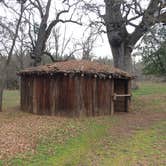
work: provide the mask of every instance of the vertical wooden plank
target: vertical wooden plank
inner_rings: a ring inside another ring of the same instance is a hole
[[[88,80],[89,88],[89,93],[90,91],[89,96],[90,94],[89,101],[89,105],[90,109],[89,114],[90,112],[89,116],[93,116],[93,110],[94,112],[93,107],[93,81],[95,81],[91,79],[93,78],[89,78]]]
[[[66,101],[67,106],[66,104],[67,112],[67,114],[70,116],[74,115],[73,114],[74,107],[74,103],[76,99],[75,98],[75,90],[74,85],[75,81],[74,83],[74,78],[66,77],[64,78],[67,80],[66,83],[66,90],[67,96],[66,97],[67,103]]]
[[[93,86],[92,90],[93,88],[93,116],[94,116],[98,115],[97,108],[97,79],[96,78],[92,79],[94,80],[93,83],[94,81]]]
[[[127,105],[126,112],[130,112],[131,110],[131,97],[126,97],[127,99]],[[127,85],[128,89],[127,87],[127,93],[130,94],[131,94],[131,79],[130,79],[126,82],[128,82],[128,87]]]
[[[30,99],[29,101],[30,109],[31,114],[33,110],[33,78],[31,78],[30,83]]]
[[[82,79],[82,96],[81,100],[83,101],[83,107],[84,115],[85,117],[87,112],[86,111],[86,101],[84,100],[85,96],[85,88],[86,80],[83,76],[81,79]]]
[[[75,108],[75,112],[74,115],[79,116],[80,116],[80,110],[81,112],[80,108],[81,109],[80,105],[81,107],[80,94],[80,81],[78,77],[76,76],[74,77],[75,83],[75,87],[76,85],[75,90],[76,88],[75,93],[75,101],[76,99],[75,106],[76,104]]]
[[[54,115],[55,105],[55,86],[57,85],[54,85],[54,80],[55,79],[51,78],[50,83],[50,107],[51,115]]]
[[[34,93],[36,100],[36,107],[35,105],[36,109],[36,114],[40,114],[40,113],[42,109],[41,106],[42,108],[41,103],[42,103],[41,96],[42,91],[41,86],[42,88],[41,84],[42,86],[42,82],[40,77],[36,77],[35,80],[35,88],[34,86],[35,90],[35,93],[34,91],[35,95]]]
[[[106,82],[106,84],[105,89],[106,87],[105,92],[106,90],[106,97],[105,95],[106,101],[106,114],[109,115],[111,114],[111,87],[110,80],[108,79],[104,81]]]
[[[54,92],[55,90],[54,94],[55,92],[54,101],[54,115],[57,115],[58,107],[58,96],[59,98],[58,93],[58,89],[59,91],[58,86],[58,79],[59,78],[55,77],[53,82],[54,86],[53,84],[54,88]]]
[[[107,80],[105,80],[106,84],[106,90],[105,88],[106,92],[106,96],[105,97],[107,102],[106,105],[106,114],[109,115],[110,113],[110,94],[109,96],[110,92],[110,88],[109,81]]]
[[[103,115],[103,110],[104,112],[103,108],[102,97],[103,92],[102,87],[102,82],[99,78],[98,80],[97,87],[97,101],[98,113],[99,115]]]
[[[38,103],[37,98],[36,87],[36,83],[37,81],[35,77],[33,80],[32,89],[33,87],[33,113],[36,114],[37,114],[37,101]]]
[[[43,98],[44,92],[44,81],[43,77],[39,77],[38,79],[38,83],[36,88],[37,88],[38,102],[39,105],[38,114],[41,114],[39,115],[43,114],[44,104]]]
[[[57,82],[56,87],[57,90],[56,97],[55,101],[56,99],[56,105],[55,103],[56,110],[55,114],[58,116],[60,116],[61,102],[60,104],[61,98],[61,89],[63,88],[61,84],[61,80],[60,76],[57,76],[56,81]]]
[[[24,87],[23,79],[23,75],[21,78],[21,82],[20,95],[21,96],[20,101],[20,106],[21,110],[24,110],[23,106],[24,98],[23,99],[24,94],[23,96],[24,92],[22,91],[24,91],[23,87]]]
[[[105,88],[106,90],[105,85],[106,87],[105,82],[102,78],[101,80],[102,90],[101,94],[102,96],[102,110],[101,110],[103,113],[103,115],[106,115],[106,101],[105,97],[106,93]]]
[[[57,86],[58,84],[57,77],[54,77],[53,81],[54,91],[54,95],[53,93],[54,98],[53,99],[53,104],[54,102],[53,107],[54,115],[56,115],[58,107],[58,103],[57,105],[58,101],[58,91]]]
[[[25,86],[24,91],[24,100],[25,98],[24,103],[24,107],[26,112],[28,112],[27,100],[28,96],[27,89],[28,91],[28,78],[26,78]]]
[[[43,116],[46,112],[45,113],[46,109],[46,99],[45,101],[46,97],[45,98],[46,94],[46,81],[44,77],[42,78],[43,84],[43,88],[42,86],[43,92],[42,99],[43,105],[42,112]]]
[[[31,108],[30,103],[30,98],[31,88],[30,90],[31,86],[30,78],[28,78],[28,85],[27,92],[28,96],[27,94],[27,100],[28,112],[30,112],[30,106]]]
[[[45,102],[46,100],[45,113],[47,115],[51,115],[51,107],[50,106],[51,98],[50,94],[51,96],[50,91],[51,79],[48,75],[45,79],[46,83],[45,84],[45,90],[46,88],[45,92],[46,90],[45,95]]]
[[[80,86],[79,90],[80,104],[80,111],[79,116],[81,117],[85,116],[85,108],[84,95],[83,97],[84,93],[83,90],[84,92],[84,78],[82,77],[78,78],[80,79]]]
[[[109,89],[108,93],[109,101],[109,115],[111,115],[111,107],[112,95],[111,90],[112,92],[111,83],[110,79],[108,79],[108,83]]]
[[[95,88],[94,86],[95,94],[95,116],[98,116],[99,115],[98,102],[98,78],[95,78]]]
[[[111,102],[110,100],[111,104],[111,115],[115,114],[114,113],[114,95],[115,91],[114,86],[114,79],[112,78],[110,82],[111,84]]]
[[[103,113],[103,115],[108,115],[108,99],[109,101],[108,95],[107,95],[109,90],[107,86],[107,80],[102,79],[101,81],[102,89],[102,93],[101,91],[102,97],[102,110],[101,110]]]

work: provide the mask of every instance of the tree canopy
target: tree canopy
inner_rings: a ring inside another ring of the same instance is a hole
[[[143,55],[143,62],[145,66],[143,70],[144,74],[158,75],[162,76],[166,76],[166,40],[156,52],[152,52],[151,54],[147,54]]]
[[[144,65],[144,69],[143,70],[144,74],[159,75],[165,75],[166,77],[166,27],[162,25],[158,26],[154,26],[150,32],[146,34],[142,40],[140,48],[140,54],[142,54],[142,60]]]
[[[92,12],[96,13],[98,20],[92,21],[91,25],[98,26],[103,24],[105,28],[103,31],[107,34],[109,43],[112,51],[114,63],[115,67],[117,67],[127,71],[131,73],[132,71],[132,63],[131,54],[135,47],[137,43],[147,32],[151,30],[152,27],[160,22],[166,23],[166,17],[165,7],[166,3],[165,0],[105,0],[103,4],[96,4],[96,0],[91,0],[90,3],[85,4],[87,11],[88,9],[91,14]]]

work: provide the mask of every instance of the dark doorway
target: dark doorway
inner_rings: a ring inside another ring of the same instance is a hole
[[[128,94],[128,80],[122,79],[116,79],[114,85],[115,100],[114,103],[114,111],[117,112],[127,112],[128,108],[128,101],[129,97],[128,96],[124,96]]]

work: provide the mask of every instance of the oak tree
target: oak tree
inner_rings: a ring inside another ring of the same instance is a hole
[[[151,27],[160,22],[166,22],[166,14],[165,10],[166,0],[147,0],[149,1],[141,0],[104,0],[104,4],[101,3],[98,5],[95,0],[91,0],[90,2],[85,1],[84,10],[90,11],[90,13],[94,12],[98,15],[98,20],[92,21],[91,25],[97,25],[101,24],[105,26],[105,33],[107,34],[109,43],[113,54],[114,66],[122,69],[127,71],[131,73],[132,71],[132,59],[131,54],[134,48],[137,43],[142,37],[146,33],[151,29]],[[128,27],[132,27],[133,31],[128,31]]]

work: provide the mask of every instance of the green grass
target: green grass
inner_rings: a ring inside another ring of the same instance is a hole
[[[164,166],[166,151],[166,141],[166,135],[165,131],[166,122],[164,121],[157,122],[152,125],[145,128],[139,128],[139,126],[135,128],[133,133],[129,136],[124,137],[120,137],[117,135],[112,135],[111,131],[112,125],[115,125],[121,123],[117,117],[113,116],[114,117],[90,118],[80,120],[83,126],[82,128],[78,129],[77,131],[79,134],[71,136],[61,143],[57,139],[62,138],[66,135],[64,132],[63,128],[58,131],[51,130],[51,132],[46,136],[41,136],[37,143],[37,146],[34,153],[30,152],[26,152],[22,154],[18,154],[14,157],[3,160],[4,161],[0,160],[0,166],[6,165],[13,166],[37,166],[41,165],[58,166],[94,166],[92,165],[100,166],[119,166],[148,165],[159,165]],[[166,95],[166,84],[142,83],[141,84],[139,89],[133,92],[134,104],[134,111],[140,111],[143,109],[154,112],[163,113],[165,106],[165,99],[162,95]],[[6,109],[20,105],[19,104],[19,91],[5,91],[4,98],[4,108]],[[71,120],[73,126],[77,125],[76,120]],[[56,139],[54,136],[54,135],[59,135]],[[68,131],[67,135],[70,135],[70,131]],[[155,97],[158,95],[160,97]],[[82,130],[83,127],[85,130]]]
[[[106,152],[104,160],[101,163],[101,165],[105,166],[109,165],[114,166],[121,166],[119,165],[130,166],[138,164],[141,165],[147,164],[150,165],[157,165],[164,166],[166,153],[164,147],[166,144],[166,134],[165,130],[166,122],[161,122],[157,124],[156,124],[150,128],[138,131],[130,138],[129,139],[127,138],[116,140],[115,139],[113,143],[108,140],[112,140],[109,136],[107,139],[110,147],[108,151]]]
[[[145,95],[158,94],[166,94],[166,83],[155,83],[145,82],[140,84],[140,88],[138,90],[134,90],[133,92],[133,96],[141,96]]]
[[[142,109],[154,112],[166,112],[165,98],[166,92],[166,83],[156,83],[142,82],[144,83],[140,83],[140,85],[139,89],[133,91],[133,104],[134,108],[133,111],[140,111]]]
[[[17,90],[5,90],[3,98],[3,109],[5,109],[6,111],[6,109],[18,106],[20,102],[20,94],[19,96],[20,92]]]
[[[105,135],[106,131],[106,126],[96,124],[96,123],[92,121],[86,124],[89,125],[89,129],[87,130],[83,133],[76,137],[70,139],[64,144],[58,144],[53,141],[54,142],[48,144],[46,140],[37,146],[36,153],[36,155],[30,154],[28,155],[24,158],[23,156],[19,156],[10,160],[6,163],[7,165],[16,166],[21,165],[34,166],[47,165],[51,166],[55,166],[72,165],[70,166],[78,165],[83,156],[93,147],[95,142],[97,142]]]

